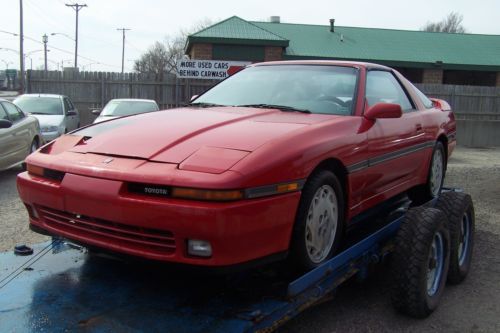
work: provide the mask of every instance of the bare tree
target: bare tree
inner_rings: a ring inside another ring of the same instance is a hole
[[[463,19],[463,15],[456,12],[450,12],[448,16],[439,22],[429,22],[421,28],[421,30],[431,32],[436,32],[457,33],[465,33],[466,31],[462,24]]]
[[[193,25],[189,30],[181,29],[175,36],[166,36],[163,42],[156,41],[145,53],[141,55],[139,59],[135,60],[134,66],[134,70],[140,73],[152,73],[156,74],[158,80],[163,80],[163,76],[165,72],[174,73],[176,72],[177,62],[184,57],[184,48],[186,44],[187,37],[193,32],[197,32],[211,25],[212,21],[208,19],[204,19]]]
[[[146,52],[137,60],[135,60],[134,66],[134,70],[140,73],[151,73],[161,77],[157,79],[163,79],[163,73],[166,69],[168,56],[167,51],[165,45],[159,42],[155,42],[152,46],[150,46]]]

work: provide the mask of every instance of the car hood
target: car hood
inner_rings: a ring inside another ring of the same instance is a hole
[[[63,123],[64,119],[64,115],[49,115],[29,114],[32,116],[38,119],[41,127],[54,126],[59,126]]]
[[[94,124],[99,123],[104,121],[114,119],[119,117],[115,116],[99,116],[94,120],[93,124],[94,122]]]
[[[286,134],[312,124],[330,119],[336,116],[286,112],[270,109],[263,109],[228,107],[217,107],[215,108],[184,108],[161,111],[119,118],[109,122],[104,122],[87,127],[74,133],[74,135],[86,137],[85,143],[74,146],[70,151],[81,153],[89,153],[145,159],[158,162],[175,163],[180,163],[188,159],[186,169],[190,159],[195,164],[201,164],[210,159],[228,159],[235,163],[249,153],[255,150],[262,145]]]

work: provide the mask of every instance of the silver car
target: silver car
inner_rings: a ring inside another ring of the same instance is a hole
[[[38,148],[44,142],[41,135],[39,123],[37,119],[24,113],[21,109],[12,103],[4,99],[0,99],[0,171],[4,170],[22,163],[26,156],[38,149]]]
[[[102,111],[98,110],[93,110],[91,114],[100,115],[93,121],[96,123],[103,121],[125,116],[160,110],[157,104],[154,100],[142,99],[111,99],[106,105]]]
[[[63,134],[76,129],[80,127],[80,119],[79,114],[73,103],[67,96],[50,94],[24,94],[14,100],[14,104],[18,105],[22,110],[36,117],[39,121],[43,138],[47,142],[51,141]]]

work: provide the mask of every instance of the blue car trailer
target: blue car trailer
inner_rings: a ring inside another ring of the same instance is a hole
[[[230,274],[213,274],[192,268],[181,268],[142,261],[120,260],[90,253],[85,249],[59,239],[33,246],[33,255],[20,256],[10,252],[0,253],[0,331],[13,332],[63,331],[124,332],[270,332],[301,312],[326,298],[342,283],[353,276],[364,277],[373,265],[388,258],[391,266],[394,288],[392,299],[396,309],[405,314],[416,317],[426,317],[436,308],[445,283],[460,283],[468,273],[472,252],[474,228],[474,212],[470,196],[454,189],[446,189],[440,197],[422,205],[413,207],[407,199],[397,199],[386,204],[370,217],[369,230],[360,228],[350,236],[342,252],[315,269],[304,274],[291,272],[281,263]],[[30,248],[17,247],[17,252],[29,252]]]

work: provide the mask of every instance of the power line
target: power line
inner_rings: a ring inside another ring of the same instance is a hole
[[[58,30],[70,31],[71,29],[70,27],[65,24],[61,24],[63,23],[54,19],[52,14],[51,13],[47,13],[44,7],[40,6],[35,2],[31,0],[27,0],[27,5],[37,13],[36,18],[52,26]],[[64,6],[64,1],[63,4]]]
[[[123,75],[124,71],[124,63],[125,45],[125,32],[130,30],[132,29],[124,28],[118,28],[115,30],[122,31],[122,37],[123,35],[122,44],[122,55],[121,72]]]
[[[77,60],[78,54],[77,56],[78,50],[78,17],[79,11],[83,8],[88,6],[85,4],[80,4],[76,3],[74,4],[64,4],[68,7],[72,7],[75,11],[76,15],[75,34],[75,56],[74,67],[77,68]]]
[[[104,65],[109,67],[120,68],[120,66],[110,64],[100,61],[81,55],[79,57],[88,61],[94,62],[98,62],[99,64]],[[50,48],[64,53],[72,55],[74,53],[73,52],[53,46],[54,45],[50,44]],[[30,36],[24,35],[24,39],[26,39],[39,44],[43,45],[43,42]],[[2,30],[0,30],[0,32],[5,32],[3,33],[11,34],[16,36],[20,36],[19,35],[8,31]]]
[[[119,68],[121,66],[113,65],[99,61],[91,58],[81,55],[79,57],[86,60],[93,62],[97,62],[100,64],[111,67]],[[67,54],[73,54],[73,52],[63,49],[56,47],[51,44],[50,43],[50,48],[53,49],[54,49]],[[37,43],[42,44],[44,44],[38,40],[28,36],[25,36],[25,38]]]
[[[133,44],[131,43],[129,42],[131,41],[126,40],[126,44],[130,46],[134,49],[139,52],[143,52],[144,50],[139,48]]]

